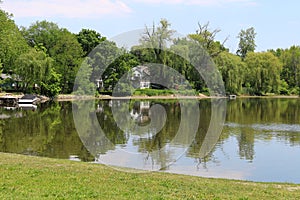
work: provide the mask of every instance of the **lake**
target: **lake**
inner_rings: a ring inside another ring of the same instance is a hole
[[[191,100],[105,100],[70,102],[51,102],[39,104],[37,109],[28,110],[1,108],[0,121],[0,151],[14,153],[104,164],[139,169],[153,170],[207,177],[211,177],[270,182],[285,182],[300,183],[300,175],[298,171],[300,167],[300,98],[239,98],[235,100],[224,99],[217,103],[212,103],[210,99],[197,100],[196,104]],[[85,108],[84,113],[78,108]],[[226,106],[217,107],[221,104]]]

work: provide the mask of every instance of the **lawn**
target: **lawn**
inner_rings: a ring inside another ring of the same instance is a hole
[[[171,174],[158,172],[146,173],[131,173],[115,170],[109,167],[103,165],[72,161],[10,154],[0,153],[0,199],[300,199],[300,185],[293,184],[277,183],[259,183],[220,179],[213,179]]]

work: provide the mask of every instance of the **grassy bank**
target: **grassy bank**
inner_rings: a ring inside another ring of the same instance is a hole
[[[139,173],[139,174],[117,171],[102,165],[54,159],[42,158],[0,153],[0,199],[84,199],[300,199],[300,185],[288,184],[266,183],[258,183],[218,179],[211,179],[163,173]]]

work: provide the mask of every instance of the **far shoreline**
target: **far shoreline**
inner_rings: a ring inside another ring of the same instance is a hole
[[[123,96],[119,96],[121,97],[107,95],[93,96],[84,95],[64,94],[59,94],[59,95],[52,99],[52,100],[57,101],[65,101],[86,100],[131,100],[129,99],[135,100],[133,99],[140,100],[156,100],[154,99],[163,100],[174,100],[179,99],[184,100],[195,99],[199,100],[206,99],[229,99],[229,96],[207,96],[203,94],[199,94],[198,96],[171,95],[167,95],[149,96],[145,95]],[[267,95],[263,96],[241,95],[236,95],[237,100],[238,99],[245,99],[249,98],[250,99],[259,98],[263,99],[264,98],[270,98],[295,99],[300,98],[300,96],[296,95]],[[12,93],[8,93],[2,92],[1,94],[0,92],[0,97],[8,95],[17,99],[21,98],[24,94],[17,93],[17,94]],[[47,97],[43,96],[39,96],[45,101],[47,101],[51,99]]]
[[[153,100],[157,99],[164,100],[185,99],[200,99],[198,100],[205,99],[229,99],[229,97],[227,96],[208,96],[201,94],[198,95],[200,96],[189,96],[173,95],[169,95],[149,96],[144,95],[124,96],[119,96],[121,97],[106,95],[101,95],[97,97],[91,96],[86,96],[82,95],[82,96],[78,95],[66,94],[60,94],[62,95],[58,95],[55,99],[57,101],[64,101],[85,100],[126,100],[130,99],[143,100]],[[278,98],[293,99],[300,98],[300,96],[294,95],[277,95],[259,96],[243,95],[239,95],[241,96],[236,96],[236,98],[246,99],[247,98]]]

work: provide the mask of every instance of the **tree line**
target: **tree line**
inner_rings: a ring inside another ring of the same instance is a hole
[[[45,21],[38,21],[33,23],[28,27],[18,27],[13,20],[12,15],[0,9],[0,69],[3,74],[9,74],[12,80],[18,81],[14,87],[19,91],[28,93],[33,92],[53,97],[61,93],[65,94],[72,93],[77,72],[80,70],[91,81],[81,85],[83,90],[91,88],[91,84],[96,84],[95,80],[100,78],[104,81],[102,91],[111,91],[123,75],[134,67],[148,63],[159,63],[173,68],[185,77],[197,92],[208,92],[207,85],[201,76],[192,65],[191,61],[199,59],[195,54],[197,44],[202,47],[215,64],[222,76],[227,94],[233,94],[266,95],[271,93],[287,95],[300,93],[300,46],[294,46],[284,49],[269,50],[265,52],[255,52],[256,45],[255,40],[256,33],[253,27],[241,31],[238,35],[239,41],[238,50],[234,53],[229,52],[225,45],[227,38],[222,41],[216,41],[216,35],[221,31],[217,29],[211,29],[209,24],[198,24],[197,31],[182,38],[176,38],[169,22],[164,19],[150,27],[145,26],[145,31],[140,40],[139,45],[134,46],[130,49],[118,48],[114,42],[107,39],[95,30],[83,29],[75,35],[65,28],[59,27],[56,23]],[[100,73],[99,63],[110,66],[104,71]],[[86,58],[94,48],[98,49],[92,57]],[[1,81],[3,91],[6,83],[11,80],[6,79]],[[168,81],[168,88],[179,88],[172,85],[173,81]],[[180,79],[180,77],[170,77],[166,80]],[[160,70],[162,75],[166,77],[169,75]],[[102,77],[97,76],[102,73]]]

